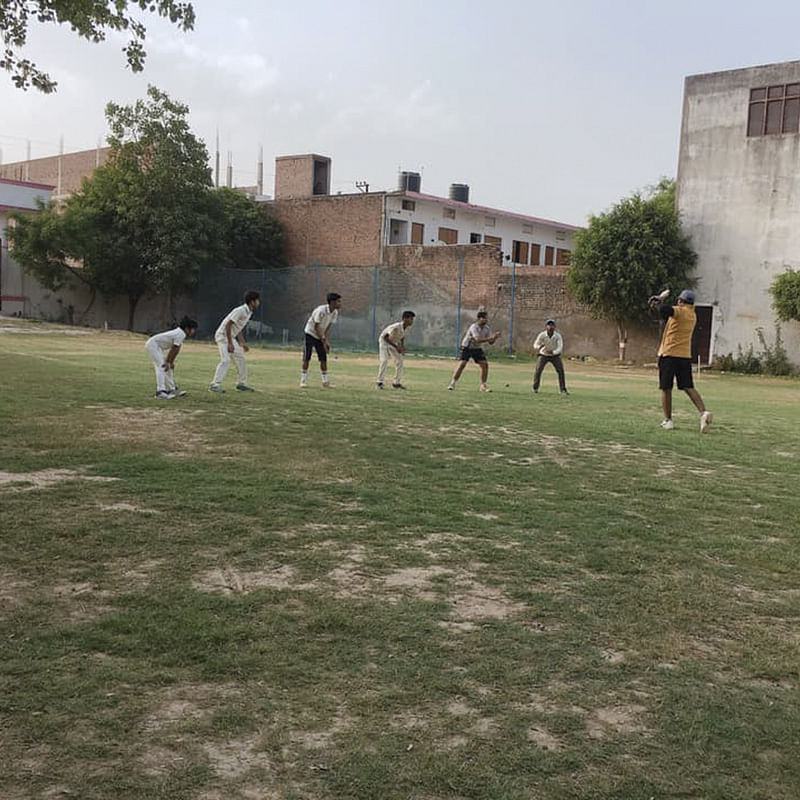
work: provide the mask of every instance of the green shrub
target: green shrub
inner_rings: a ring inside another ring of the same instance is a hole
[[[780,326],[776,324],[776,333],[775,342],[772,346],[767,342],[762,327],[756,328],[756,334],[763,350],[756,354],[751,343],[745,351],[739,344],[736,356],[732,354],[723,355],[715,359],[714,367],[722,371],[748,374],[789,375],[794,371],[783,345]]]

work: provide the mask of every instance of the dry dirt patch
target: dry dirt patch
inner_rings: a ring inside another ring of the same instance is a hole
[[[113,477],[86,475],[83,470],[63,469],[47,469],[24,473],[16,473],[0,471],[0,489],[13,492],[29,491],[49,488],[60,483],[76,480],[96,482],[112,482],[120,479]]]
[[[242,594],[262,588],[283,589],[292,588],[292,580],[295,574],[295,569],[287,565],[279,565],[270,569],[246,571],[240,571],[232,567],[213,568],[198,576],[192,583],[193,588],[203,591],[220,592],[227,594]]]
[[[217,774],[224,779],[234,779],[241,778],[254,769],[264,770],[272,767],[268,754],[258,749],[258,742],[254,739],[241,739],[221,742],[206,742],[203,746]]]

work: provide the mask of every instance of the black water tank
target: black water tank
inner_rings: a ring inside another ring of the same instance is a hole
[[[469,201],[469,186],[465,184],[451,184],[449,191],[449,199],[454,201],[468,203]]]
[[[398,184],[398,189],[402,191],[410,191],[419,193],[421,190],[421,177],[419,173],[413,172],[402,171],[399,173]]]

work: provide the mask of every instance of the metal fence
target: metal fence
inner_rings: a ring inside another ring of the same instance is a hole
[[[397,267],[339,267],[313,266],[268,270],[205,269],[200,275],[196,298],[200,337],[210,338],[221,320],[234,306],[241,304],[244,291],[254,289],[261,293],[261,304],[249,324],[247,335],[250,341],[289,346],[301,343],[306,321],[313,308],[325,302],[327,293],[333,291],[343,296],[343,306],[331,337],[336,347],[364,351],[376,351],[378,335],[386,325],[399,320],[404,310],[411,309],[418,315],[405,341],[411,347],[431,353],[453,354],[466,327],[473,322],[478,307],[463,307],[462,302],[464,285],[468,285],[460,261],[454,260],[451,273],[434,282]],[[491,322],[507,330],[512,313],[509,308],[488,307],[487,303],[479,303],[489,313]]]

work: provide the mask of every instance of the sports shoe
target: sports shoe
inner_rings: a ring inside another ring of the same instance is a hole
[[[300,388],[303,389],[307,389],[308,387],[308,385],[306,381],[301,381],[300,384]]]
[[[534,387],[532,387],[532,392],[536,394],[538,394],[538,388]]]
[[[333,384],[331,382],[327,381],[322,383],[322,388],[328,389],[333,388]]]
[[[406,387],[400,383],[392,383],[392,388],[405,390],[408,387]]]
[[[176,396],[172,393],[164,390],[155,392],[155,397],[158,399],[172,399]]]
[[[672,430],[674,427],[673,421],[670,419],[665,419],[660,423],[660,427],[666,430]]]
[[[243,383],[238,383],[235,387],[238,391],[252,392],[256,391],[252,387],[248,385]]]
[[[569,393],[567,389],[563,389],[559,392],[563,395],[569,396]]]
[[[224,393],[226,389],[222,388],[219,384],[211,384],[208,389],[208,391],[218,393]]]
[[[479,391],[482,392],[491,392],[491,389],[485,384],[481,384],[479,387]]]
[[[700,416],[700,433],[706,433],[712,422],[713,417],[712,413],[708,411],[704,411]]]
[[[174,397],[182,397],[187,396],[188,392],[184,390],[180,390],[177,386],[171,393]]]
[[[448,390],[452,391],[455,389],[455,385],[454,383],[450,383],[447,388],[448,388]]]
[[[384,387],[384,386],[383,382],[378,381],[376,385],[378,389],[383,389]]]

